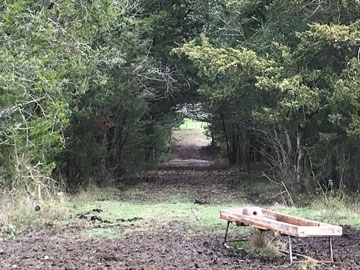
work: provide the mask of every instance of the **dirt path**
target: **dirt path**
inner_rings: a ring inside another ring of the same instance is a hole
[[[200,131],[196,129],[188,129],[186,130],[181,130],[175,131],[175,137],[176,143],[172,145],[171,150],[172,154],[171,155],[172,159],[164,167],[171,168],[191,168],[201,167],[205,168],[212,167],[215,163],[214,161],[218,150],[210,145],[210,140]]]
[[[133,233],[114,239],[95,238],[84,239],[81,232],[84,228],[77,226],[61,226],[57,227],[49,224],[35,230],[31,230],[15,240],[0,241],[0,269],[60,269],[64,270],[87,269],[229,269],[305,269],[295,265],[289,266],[287,256],[273,258],[246,251],[227,248],[222,244],[223,236],[223,231],[219,232],[219,228],[211,228],[204,232],[201,228],[197,228],[181,220],[173,220],[159,226],[155,224],[144,231],[139,231],[139,226],[136,222],[126,225],[117,225],[116,229],[119,233],[133,228]],[[240,193],[231,192],[232,182],[239,178],[235,171],[219,170],[213,167],[214,152],[204,150],[207,145],[208,141],[193,139],[182,139],[173,149],[176,162],[170,163],[150,177],[137,182],[131,186],[132,194],[142,198],[144,202],[157,200],[162,201],[183,189],[193,191],[198,198],[213,204],[239,199]],[[317,264],[316,269],[360,269],[360,231],[344,226],[344,235],[334,240],[334,251],[336,262],[333,266]],[[294,252],[303,253],[319,258],[328,258],[327,242],[322,240],[306,239],[294,239]],[[239,235],[235,226],[230,230],[230,240],[235,238],[249,239],[249,234]],[[225,229],[225,221],[220,227]]]

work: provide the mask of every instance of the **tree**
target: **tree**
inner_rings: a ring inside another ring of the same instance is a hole
[[[5,36],[0,42],[1,73],[0,77],[1,157],[1,187],[32,193],[34,186],[48,187],[49,183],[58,184],[62,177],[73,187],[82,184],[85,178],[107,172],[121,175],[132,166],[137,165],[141,167],[148,161],[156,162],[164,151],[171,127],[174,110],[166,110],[172,106],[167,105],[171,91],[172,78],[168,72],[159,67],[149,54],[149,40],[142,38],[143,30],[141,20],[135,16],[141,11],[136,1],[98,0],[89,2],[75,1],[36,2],[23,0],[24,1],[5,2],[0,5],[1,15],[0,30]]]
[[[350,93],[357,100],[356,91],[345,89],[355,89],[354,75],[357,52],[359,5],[356,1],[312,1],[298,0],[285,3],[281,1],[242,1],[238,0],[219,7],[218,15],[210,25],[221,26],[224,32],[207,32],[208,39],[202,38],[201,42],[194,40],[182,46],[177,52],[187,55],[206,82],[199,90],[210,104],[209,111],[214,132],[220,134],[220,140],[231,141],[241,141],[248,146],[245,156],[251,157],[254,148],[266,158],[272,167],[275,163],[270,160],[275,159],[284,169],[278,168],[278,171],[291,170],[287,173],[280,173],[291,179],[282,179],[291,183],[294,191],[305,191],[312,183],[311,178],[319,179],[328,173],[328,166],[334,176],[341,166],[345,168],[339,157],[344,155],[348,147],[353,147],[356,131],[356,104],[346,116],[336,110],[343,99],[350,99],[355,103],[346,93]],[[243,138],[236,126],[244,126],[247,133],[251,132],[253,139]],[[320,165],[325,148],[330,160]],[[227,142],[228,157],[231,161],[231,148]],[[219,108],[228,110],[228,114],[219,113]],[[349,72],[353,76],[348,76],[349,80],[344,79]],[[231,17],[236,15],[236,21]]]

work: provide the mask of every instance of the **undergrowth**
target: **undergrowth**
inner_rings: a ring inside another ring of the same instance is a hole
[[[311,196],[304,197],[301,199],[309,201],[306,207],[285,207],[281,205],[272,206],[271,209],[287,214],[309,219],[320,221],[337,225],[348,225],[360,229],[360,203],[357,197],[355,196],[346,195],[343,191],[337,191],[332,193],[325,193],[315,196]]]
[[[33,200],[28,197],[22,197],[6,195],[2,194],[0,198],[0,237],[7,239],[14,238],[20,234],[25,230],[39,226],[46,223],[55,223],[65,218],[68,211],[67,201],[68,201],[67,197],[62,194],[57,194],[49,198],[43,200],[40,205],[38,201]]]

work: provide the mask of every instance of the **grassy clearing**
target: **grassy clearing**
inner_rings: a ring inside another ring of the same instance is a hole
[[[7,229],[7,234],[8,238],[15,237],[23,229],[29,226],[38,226],[45,223],[52,223],[59,226],[80,225],[84,225],[83,235],[86,237],[102,237],[109,238],[122,237],[136,231],[144,231],[153,229],[159,226],[163,226],[172,221],[178,221],[186,224],[186,234],[189,236],[197,235],[202,233],[206,234],[223,235],[226,222],[219,219],[219,210],[224,208],[239,207],[246,205],[244,203],[205,205],[194,205],[193,201],[186,201],[186,197],[179,201],[178,198],[171,198],[167,201],[152,203],[133,200],[126,201],[106,200],[94,200],[84,201],[84,198],[70,198],[69,200],[55,203],[50,203],[38,212],[28,209],[23,209],[10,216]],[[268,208],[288,214],[335,224],[345,225],[349,225],[360,228],[360,213],[354,210],[346,209],[342,211],[334,211],[331,209],[301,208],[278,206],[273,206]],[[102,213],[93,213],[90,215],[99,215],[102,219],[112,222],[108,228],[106,224],[81,220],[72,218],[75,214],[84,213],[96,208],[103,209]],[[234,226],[230,230],[231,235],[249,232],[248,228],[241,229]],[[271,253],[272,247],[265,245],[260,249],[265,252]],[[134,222],[120,221],[134,218],[136,217],[142,218]],[[115,225],[122,225],[121,230]]]
[[[207,127],[208,125],[208,123],[200,121],[193,120],[191,119],[185,118],[180,126],[180,129],[203,129]]]
[[[178,221],[184,223],[188,229],[186,233],[190,236],[203,232],[208,233],[211,228],[211,233],[218,234],[222,234],[226,224],[225,222],[219,219],[219,212],[222,208],[239,206],[242,203],[230,204],[200,205],[194,204],[194,200],[190,197],[177,195],[160,202],[156,201],[142,201],[133,198],[125,201],[116,200],[117,189],[112,190],[108,189],[104,190],[96,189],[90,192],[82,192],[75,196],[71,196],[58,200],[50,200],[44,201],[40,211],[35,211],[32,203],[26,205],[22,202],[12,202],[13,207],[6,210],[2,207],[1,212],[3,217],[6,217],[6,221],[2,225],[2,237],[6,239],[15,238],[25,230],[50,223],[60,227],[73,226],[78,226],[82,228],[84,237],[104,237],[109,238],[120,237],[136,231],[153,229],[159,226],[163,226],[172,221]],[[110,221],[112,224],[107,224],[78,219],[75,215],[90,212],[89,216],[94,215],[99,216],[104,220]],[[92,212],[92,209],[100,209],[104,211],[100,213]],[[125,221],[137,217],[142,218],[132,222]],[[122,226],[121,231],[116,225]],[[15,207],[15,205],[22,205],[22,207]]]
[[[78,226],[82,228],[82,236],[87,237],[97,237],[112,238],[121,237],[139,231],[150,231],[174,221],[182,222],[186,229],[180,227],[178,232],[190,236],[202,234],[217,235],[223,235],[227,223],[219,218],[219,211],[225,208],[240,207],[249,205],[245,200],[231,201],[206,205],[194,204],[194,194],[181,190],[176,194],[160,200],[142,200],[136,197],[120,200],[121,192],[117,189],[93,189],[87,192],[82,192],[74,196],[64,196],[43,202],[40,212],[34,211],[35,204],[28,200],[2,198],[0,209],[0,237],[7,239],[14,238],[30,227],[35,227],[50,223],[60,227],[73,226]],[[296,216],[320,221],[338,225],[349,225],[360,229],[360,211],[357,203],[350,201],[346,201],[341,197],[334,195],[330,195],[325,198],[321,197],[314,199],[310,207],[288,207],[281,205],[266,205],[262,207],[269,209]],[[104,220],[109,220],[110,224],[89,221],[75,218],[76,214],[84,213],[89,211],[92,215],[100,216]],[[231,236],[250,233],[248,228],[241,229],[231,225],[230,232]],[[95,208],[103,209],[101,213],[91,212]],[[135,217],[142,218],[135,221],[126,221]],[[263,252],[267,252],[266,244]],[[131,186],[127,192],[131,192]]]
[[[163,226],[170,222],[177,221],[185,223],[187,228],[186,235],[191,236],[198,234],[210,232],[216,234],[223,233],[226,223],[219,219],[219,210],[230,206],[228,205],[194,205],[193,201],[184,202],[180,202],[171,199],[163,202],[154,203],[134,201],[102,201],[90,202],[79,208],[80,212],[85,212],[96,207],[105,211],[100,214],[103,219],[109,220],[115,225],[121,219],[127,220],[136,217],[142,218],[134,222],[123,222],[120,224],[127,225],[133,224],[138,226],[122,232],[125,235],[136,230],[145,230],[160,226]],[[94,230],[90,230],[89,234],[101,235],[106,236],[110,231]],[[235,207],[234,204],[229,207]]]

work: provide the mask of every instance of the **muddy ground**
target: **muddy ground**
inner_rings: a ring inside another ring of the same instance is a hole
[[[289,265],[287,256],[273,257],[263,256],[257,253],[232,248],[223,245],[223,235],[218,230],[200,231],[196,233],[197,229],[186,223],[175,219],[162,226],[155,226],[145,231],[135,230],[139,226],[135,221],[127,225],[119,225],[115,228],[120,232],[133,226],[135,232],[118,239],[93,238],[83,239],[81,233],[82,227],[72,226],[61,226],[57,227],[51,224],[46,224],[35,230],[30,230],[14,240],[0,241],[0,269],[60,269],[65,270],[88,269],[226,269],[303,269],[298,264]],[[185,186],[197,191],[200,200],[211,203],[221,202],[239,194],[231,193],[230,188],[234,179],[238,179],[236,172],[216,169],[209,153],[214,150],[199,147],[192,151],[188,141],[185,153],[181,150],[181,146],[177,146],[175,150],[182,153],[175,158],[178,162],[171,162],[150,177],[138,182],[131,187],[146,201],[154,196],[161,200]],[[334,239],[333,247],[335,256],[335,263],[331,265],[318,264],[315,269],[360,269],[360,231],[344,226],[344,235]],[[293,239],[294,252],[309,255],[316,258],[328,259],[329,255],[327,239]],[[250,238],[250,234],[238,235],[235,226],[231,228],[229,240],[239,239],[246,240]],[[211,162],[204,166],[204,160]]]
[[[72,232],[49,226],[45,226],[37,231],[33,231],[18,239],[0,243],[0,269],[100,269],[212,269],[302,269],[297,265],[290,266],[287,257],[271,257],[261,256],[253,253],[226,247],[222,244],[223,236],[206,235],[191,237],[183,236],[188,229],[185,224],[179,221],[170,222],[165,226],[142,233],[133,234],[121,239],[93,239],[83,240],[77,236],[76,227]],[[344,226],[344,235],[334,241],[335,265],[317,265],[316,269],[360,269],[360,232]],[[317,258],[328,259],[327,240],[311,239],[294,239],[294,252],[306,253]],[[243,236],[243,241],[249,236]]]

